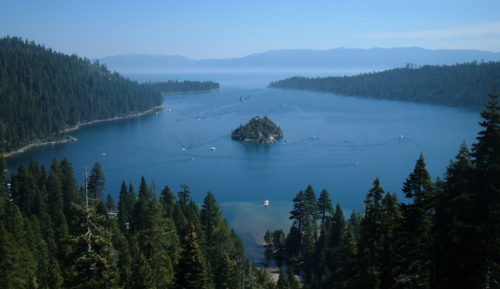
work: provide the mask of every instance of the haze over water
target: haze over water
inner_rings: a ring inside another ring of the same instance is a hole
[[[265,88],[269,81],[281,79],[292,74],[240,74],[130,75],[132,79],[147,80],[188,79],[220,81],[223,90],[208,93],[165,95],[165,109],[158,113],[132,119],[98,124],[86,127],[71,133],[80,140],[73,143],[42,147],[8,159],[10,169],[32,159],[49,166],[52,158],[69,158],[78,176],[98,161],[102,164],[106,178],[106,190],[117,202],[120,183],[124,180],[138,186],[141,176],[156,183],[158,194],[166,184],[176,193],[182,183],[191,186],[193,200],[201,203],[207,190],[214,193],[231,225],[243,239],[250,257],[256,259],[262,257],[262,250],[257,245],[266,229],[281,228],[288,230],[288,216],[295,194],[311,183],[318,196],[321,189],[327,189],[335,203],[339,202],[346,210],[361,210],[365,196],[375,178],[380,177],[383,188],[395,193],[403,200],[403,195],[398,193],[404,180],[411,171],[420,153],[424,154],[432,178],[442,177],[449,162],[455,156],[462,141],[472,144],[479,129],[479,112],[449,107],[341,96],[301,91],[281,90]],[[279,143],[272,145],[241,143],[230,138],[231,131],[252,117],[266,115],[283,129],[285,136]],[[265,209],[260,206],[264,200],[270,200],[271,206]]]

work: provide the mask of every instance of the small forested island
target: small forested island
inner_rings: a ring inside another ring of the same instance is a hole
[[[212,81],[197,81],[183,80],[185,81],[169,80],[171,81],[153,82],[148,82],[147,85],[153,88],[158,90],[161,94],[181,93],[192,92],[203,92],[220,89],[220,84],[216,82]]]
[[[283,131],[272,121],[266,116],[262,118],[256,116],[251,119],[247,124],[241,125],[236,129],[232,132],[231,137],[234,139],[249,142],[260,143],[264,143],[269,144],[276,143],[278,139],[284,136]]]
[[[435,65],[429,65],[419,66],[408,64],[403,68],[392,69],[380,72],[365,73],[353,76],[343,76],[310,78],[297,76],[273,82],[268,85],[272,88],[292,89],[334,93],[344,95],[408,101],[481,109],[488,101],[487,95],[500,85],[500,62],[486,62],[482,63],[473,62],[460,64],[439,66]]]

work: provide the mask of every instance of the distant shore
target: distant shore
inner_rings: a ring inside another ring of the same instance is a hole
[[[142,116],[156,111],[162,109],[165,105],[164,104],[157,106],[153,107],[145,111],[133,113],[121,116],[118,116],[110,118],[77,123],[76,125],[65,129],[60,132],[62,134],[77,130],[84,126],[103,122],[114,121],[128,118],[132,118]],[[30,149],[41,146],[59,144],[78,141],[78,139],[70,135],[66,135],[68,136],[63,136],[57,139],[51,140],[46,140],[29,143],[29,144],[18,149],[0,154],[3,157],[7,158],[25,152]]]
[[[162,95],[182,94],[202,93],[204,93],[221,90],[221,88],[213,88],[215,89],[201,90],[185,91],[181,91],[165,92],[161,92]]]

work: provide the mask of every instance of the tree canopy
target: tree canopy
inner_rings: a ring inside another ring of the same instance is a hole
[[[272,88],[293,89],[333,93],[342,95],[421,102],[425,103],[456,106],[480,109],[488,102],[487,94],[500,85],[500,62],[490,62],[482,63],[473,62],[447,66],[427,65],[419,67],[410,64],[403,68],[399,68],[378,72],[365,73],[353,76],[337,76],[310,78],[297,76],[273,82],[268,85]]]

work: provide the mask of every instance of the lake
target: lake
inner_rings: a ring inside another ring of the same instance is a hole
[[[106,189],[117,201],[121,181],[133,182],[137,189],[141,176],[155,183],[159,191],[166,185],[179,192],[181,184],[189,184],[194,200],[200,203],[208,190],[214,193],[230,224],[244,241],[249,257],[253,259],[261,258],[263,250],[258,244],[262,242],[264,230],[282,228],[288,230],[290,224],[288,217],[294,195],[311,183],[318,196],[321,189],[327,189],[335,203],[339,202],[345,210],[362,210],[365,196],[375,178],[379,177],[384,188],[403,197],[399,190],[421,153],[426,157],[427,166],[433,178],[442,177],[449,162],[456,155],[461,142],[473,143],[479,128],[479,112],[459,108],[342,96],[310,92],[272,89],[265,88],[269,82],[293,75],[293,73],[230,73],[212,74],[156,75],[128,75],[141,81],[174,79],[211,80],[221,82],[222,90],[208,93],[165,95],[164,100],[165,107],[162,111],[137,118],[91,125],[71,133],[79,142],[40,147],[8,159],[8,164],[11,169],[32,159],[48,166],[53,158],[69,158],[79,177],[97,161],[102,164],[106,177]],[[230,138],[231,131],[255,116],[267,116],[283,129],[285,136],[279,143],[272,145],[241,143]],[[269,208],[260,207],[264,200],[270,200]],[[308,73],[304,76],[325,75]]]

